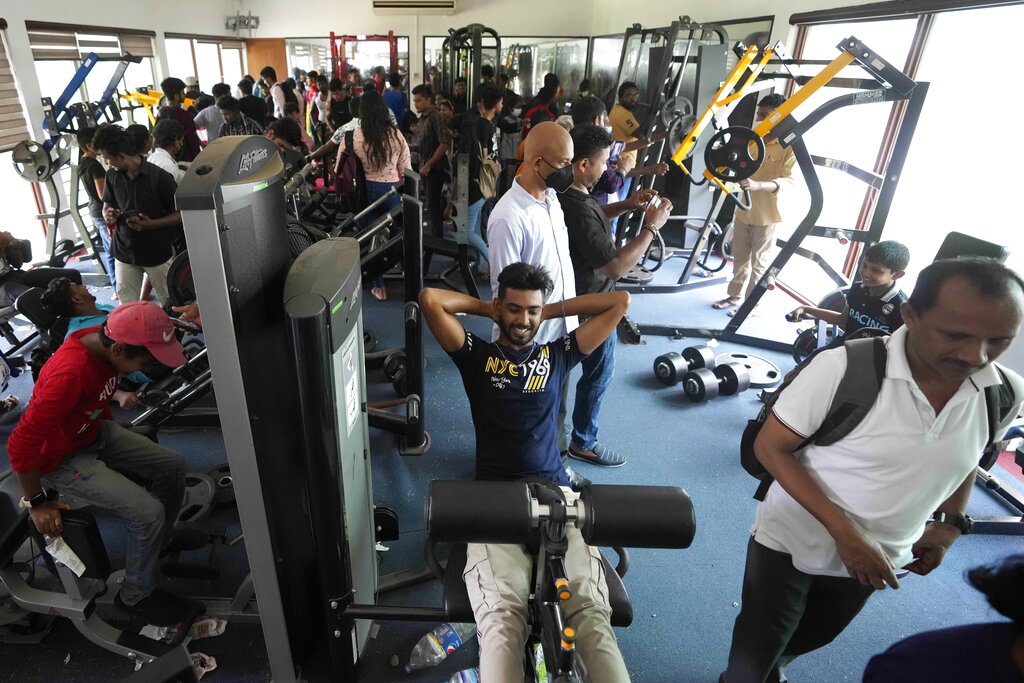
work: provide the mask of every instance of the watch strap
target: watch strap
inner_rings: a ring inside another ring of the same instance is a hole
[[[951,513],[941,512],[934,512],[930,519],[934,522],[949,524],[959,529],[963,535],[969,534],[973,528],[973,520],[967,515],[962,516]]]

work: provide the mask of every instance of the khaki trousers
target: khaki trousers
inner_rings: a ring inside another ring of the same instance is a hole
[[[749,297],[771,262],[770,255],[775,242],[776,223],[765,226],[753,226],[735,219],[734,224],[732,251],[734,262],[734,275],[728,286],[728,297]]]

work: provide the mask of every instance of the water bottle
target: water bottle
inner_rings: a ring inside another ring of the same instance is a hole
[[[475,668],[466,669],[456,673],[448,680],[448,683],[480,683],[480,673],[479,668],[473,667]]]
[[[438,626],[421,638],[414,648],[409,662],[405,667],[407,672],[437,665],[456,650],[466,641],[475,636],[476,628],[474,624],[454,624],[446,623]]]

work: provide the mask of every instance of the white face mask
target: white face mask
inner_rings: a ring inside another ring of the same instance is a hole
[[[521,107],[517,107],[512,110],[513,115],[517,117],[521,116],[523,112],[523,110]]]

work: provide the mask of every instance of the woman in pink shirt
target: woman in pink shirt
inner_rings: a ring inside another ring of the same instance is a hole
[[[369,91],[360,96],[360,111],[359,126],[353,131],[352,142],[356,155],[362,164],[366,179],[368,200],[372,203],[403,181],[405,169],[411,168],[409,148],[404,136],[390,120],[388,107],[380,93]],[[400,196],[396,194],[388,198],[370,217],[373,221],[400,204]],[[372,281],[371,293],[379,300],[387,300],[387,291],[382,277]],[[342,139],[341,152],[347,149],[347,139]]]

